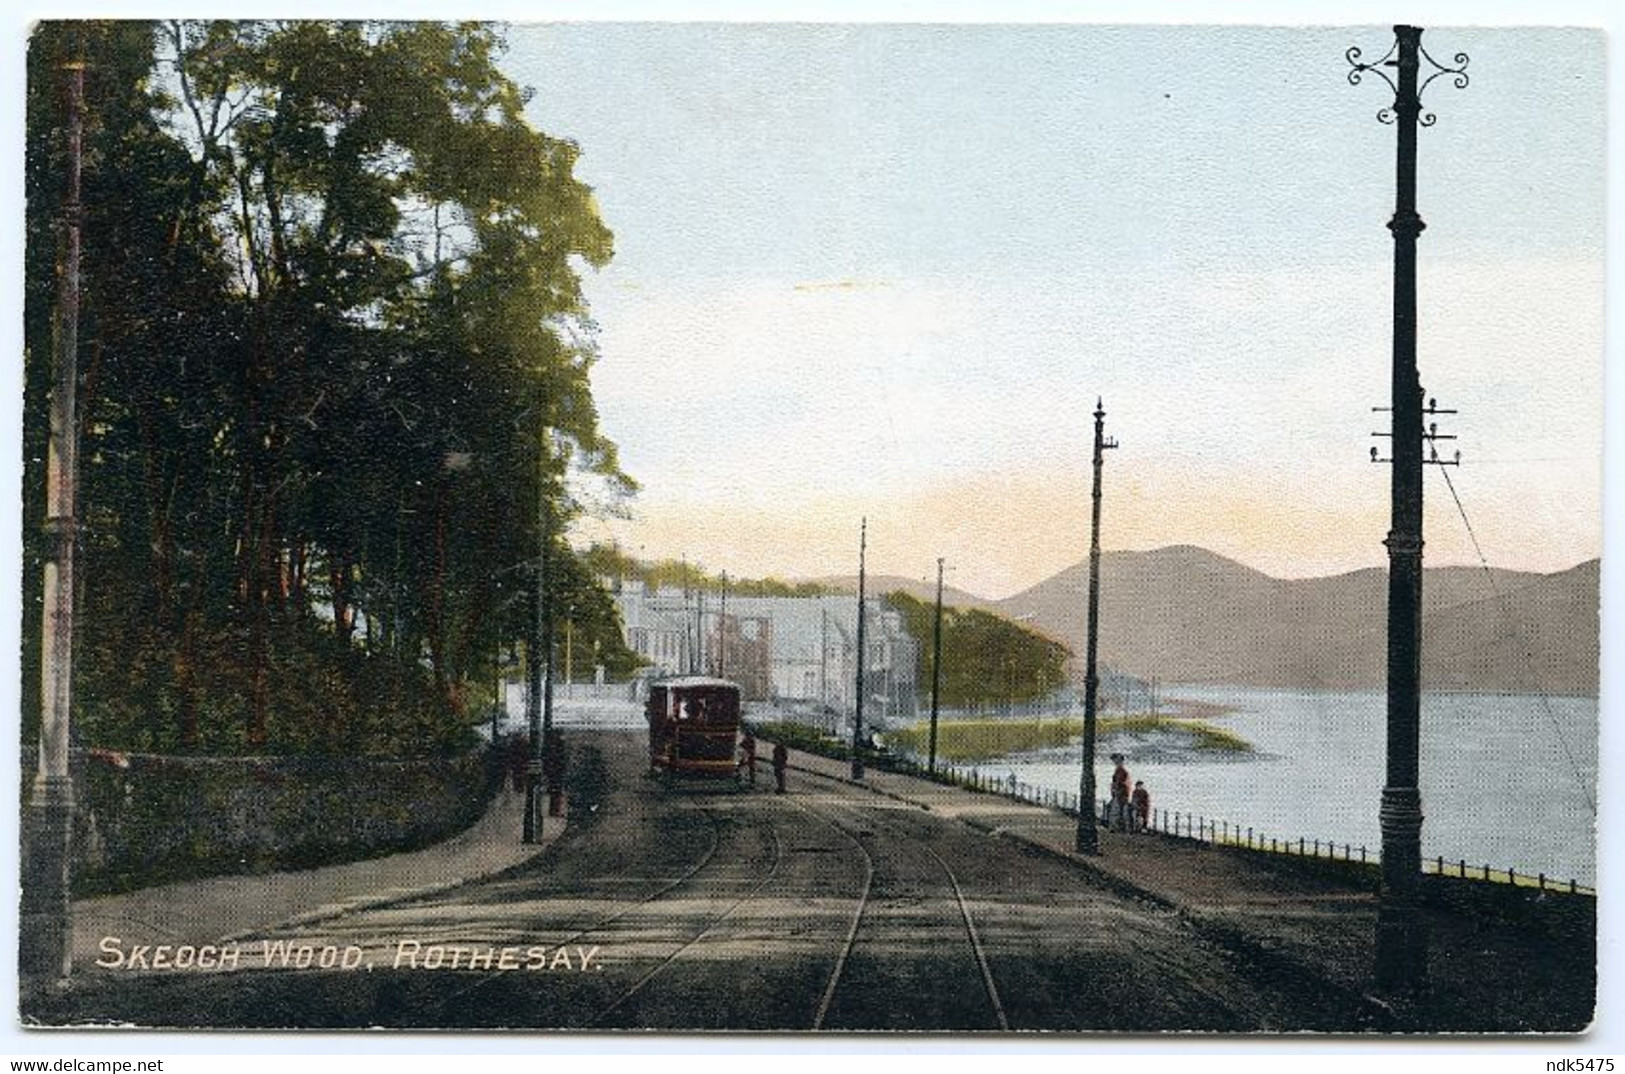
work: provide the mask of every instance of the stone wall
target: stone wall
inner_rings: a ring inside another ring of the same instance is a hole
[[[291,869],[365,858],[427,845],[462,830],[480,816],[495,789],[495,773],[483,749],[459,757],[389,761],[324,758],[219,758],[123,753],[106,750],[75,750],[72,758],[75,798],[74,895],[96,894],[209,875]],[[23,798],[26,806],[36,762],[32,748],[23,753]]]

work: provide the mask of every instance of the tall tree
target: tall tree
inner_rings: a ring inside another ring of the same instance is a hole
[[[214,22],[91,24],[93,141],[87,176],[86,487],[92,632],[139,641],[122,660],[105,644],[86,663],[110,729],[151,744],[201,748],[322,748],[352,741],[366,723],[360,683],[391,683],[391,703],[412,704],[427,660],[432,705],[455,723],[465,681],[480,674],[515,621],[504,609],[536,548],[542,496],[564,517],[572,508],[558,493],[568,471],[592,471],[616,488],[631,489],[598,425],[587,376],[595,351],[578,269],[606,262],[613,248],[589,190],[574,177],[577,147],[534,130],[522,116],[526,94],[498,70],[500,32],[478,23]],[[30,49],[29,436],[39,439],[39,366],[48,350],[51,158],[55,148],[51,69],[66,26],[44,23]]]

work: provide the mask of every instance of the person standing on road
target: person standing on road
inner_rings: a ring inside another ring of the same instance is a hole
[[[509,737],[507,744],[506,758],[509,777],[511,781],[512,790],[517,793],[524,793],[528,774],[529,754],[529,740],[527,735],[515,734]]]
[[[1144,785],[1143,781],[1136,781],[1131,797],[1134,819],[1135,830],[1142,832],[1148,829],[1150,813],[1150,796]]]
[[[755,787],[757,774],[756,763],[757,744],[752,731],[745,729],[740,746],[740,764],[744,769],[750,786]]]
[[[1126,830],[1128,823],[1128,810],[1130,794],[1130,780],[1129,773],[1125,766],[1125,756],[1119,752],[1109,755],[1116,766],[1111,778],[1110,791],[1109,825],[1118,831]]]
[[[776,781],[776,793],[782,794],[786,792],[786,776],[788,761],[788,748],[780,742],[775,744],[772,756],[772,764]]]
[[[549,730],[544,740],[546,751],[543,764],[543,773],[548,795],[548,815],[556,817],[562,815],[564,792],[564,781],[567,762],[564,743],[561,733],[556,730]]]

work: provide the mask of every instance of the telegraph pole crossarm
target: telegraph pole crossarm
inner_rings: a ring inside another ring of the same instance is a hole
[[[1461,466],[1461,451],[1455,451],[1450,459],[1442,458],[1438,453],[1436,445],[1438,441],[1451,441],[1459,439],[1457,435],[1439,432],[1437,422],[1429,422],[1421,437],[1427,445],[1427,456],[1423,461],[1423,465],[1448,466]],[[1439,408],[1435,399],[1429,399],[1427,407],[1422,410],[1422,414],[1429,417],[1440,415],[1456,415],[1457,410]],[[1381,456],[1379,448],[1373,446],[1370,452],[1371,462],[1391,464],[1394,459]],[[1371,434],[1374,438],[1393,438],[1393,432],[1375,431]],[[1393,412],[1391,407],[1372,407],[1373,412]]]
[[[1096,791],[1095,758],[1098,689],[1099,685],[1097,661],[1098,638],[1099,578],[1103,453],[1118,446],[1116,440],[1105,436],[1103,400],[1097,399],[1092,461],[1093,468],[1091,537],[1087,610],[1087,628],[1085,702],[1078,817],[1075,844],[1077,853],[1093,855],[1101,853],[1095,814]]]
[[[1378,121],[1396,126],[1395,209],[1388,226],[1394,241],[1390,459],[1372,448],[1372,461],[1391,463],[1391,528],[1384,543],[1389,553],[1386,774],[1379,813],[1382,847],[1375,972],[1379,988],[1397,996],[1413,995],[1426,986],[1427,928],[1418,904],[1421,878],[1420,835],[1423,822],[1419,784],[1421,631],[1423,546],[1423,466],[1439,460],[1432,442],[1440,437],[1435,426],[1423,428],[1426,415],[1442,413],[1433,402],[1425,408],[1416,359],[1416,243],[1425,226],[1416,209],[1417,128],[1433,126],[1437,116],[1424,110],[1421,97],[1434,80],[1447,75],[1458,89],[1469,85],[1467,54],[1455,53],[1452,67],[1437,62],[1421,45],[1422,28],[1396,24],[1393,45],[1377,62],[1363,63],[1359,47],[1346,49],[1347,81],[1358,86],[1366,74],[1376,73],[1394,94],[1392,103],[1377,112]]]

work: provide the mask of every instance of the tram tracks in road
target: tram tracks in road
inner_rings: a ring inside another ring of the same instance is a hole
[[[861,814],[867,804],[840,781],[811,772],[846,793],[770,798],[756,802],[768,810],[722,808],[718,802],[685,806],[708,821],[709,840],[703,852],[674,877],[594,920],[574,922],[568,935],[549,943],[557,948],[602,933],[627,935],[624,919],[698,881],[700,886],[679,899],[707,904],[702,919],[684,905],[664,920],[661,939],[646,941],[644,956],[629,962],[638,976],[620,988],[607,973],[599,981],[617,990],[606,995],[597,989],[581,995],[558,1027],[580,1031],[638,1022],[638,1010],[648,1017],[651,990],[660,996],[677,986],[659,986],[679,964],[702,965],[708,953],[726,952],[748,940],[752,926],[739,924],[742,910],[788,873],[783,866],[796,842],[782,812],[774,821],[772,806],[795,808],[821,827],[836,829],[854,853],[862,873],[839,933],[838,947],[805,1027],[814,1031],[843,1026],[854,1009],[851,988],[873,990],[871,958],[887,961],[890,947],[921,942],[920,935],[899,931],[900,922],[891,916],[897,898],[936,907],[929,912],[940,943],[952,940],[947,921],[973,959],[976,971],[964,973],[963,1010],[973,1013],[978,991],[991,1014],[991,1027],[1005,1033],[1012,1028],[982,930],[959,877],[945,856],[926,842],[928,821],[923,817],[895,833],[904,843],[888,853],[886,837],[868,829]],[[1227,999],[1155,944],[1146,944],[1136,954],[1211,1003],[1234,1008],[1234,997]],[[760,850],[771,848],[767,870],[755,877],[707,876],[713,864],[725,870],[740,862],[741,835]],[[442,1009],[449,1013],[468,1004],[505,975],[489,974],[448,996]],[[896,894],[896,885],[927,885],[926,895]],[[887,803],[875,803],[890,816],[898,811]],[[785,1029],[800,1020],[792,1016]]]
[[[862,855],[865,863],[864,881],[842,946],[816,1010],[811,1028],[817,1030],[823,1028],[847,968],[865,916],[870,907],[876,872],[874,856],[860,836],[839,821],[798,800],[796,805],[843,834]],[[928,846],[923,848],[935,862],[947,879],[970,947],[978,968],[981,982],[999,1030],[1008,1032],[1011,1027],[972,914],[956,874],[944,859]],[[811,771],[814,776],[842,787],[842,781]]]
[[[1010,1026],[973,919],[956,876],[945,860],[928,846],[927,851],[938,863],[948,877],[966,929],[969,941],[980,969],[982,979],[1001,1031],[1008,1031]]]
[[[713,811],[702,806],[690,811],[702,813],[710,823],[710,842],[705,852],[680,875],[645,895],[626,904],[616,911],[580,928],[550,945],[555,948],[561,948],[611,925],[644,906],[659,899],[691,880],[712,861],[721,845],[721,826]],[[504,974],[493,972],[448,996],[445,1005],[448,1010],[460,1000],[466,1000],[502,979]]]
[[[984,942],[957,876],[943,857],[928,845],[923,849],[934,859],[948,879],[986,992],[1001,1032],[1010,1030],[1009,1018],[998,989]],[[1157,943],[1146,943],[1136,947],[1135,957],[1150,962],[1165,979],[1180,981],[1186,990],[1205,1001],[1215,1010],[1237,1010],[1236,998],[1190,970],[1185,961]],[[844,826],[797,801],[802,807],[842,833],[864,855],[866,867],[865,881],[845,942],[814,1019],[812,1029],[821,1029],[826,1018],[857,935],[859,923],[868,908],[870,888],[874,870],[873,858],[860,840]],[[1215,944],[1198,930],[1189,939],[1215,957],[1234,957],[1236,953],[1223,944]],[[852,787],[847,781],[807,769],[808,775],[842,787]],[[1190,928],[1189,923],[1180,919],[1177,927]]]
[[[811,1026],[814,1031],[822,1028],[856,939],[857,933],[867,906],[875,872],[873,857],[863,843],[841,826],[792,797],[791,803],[804,812],[839,832],[858,850],[864,860],[864,876],[862,886],[845,936],[834,966],[821,995]]]
[[[783,846],[776,826],[769,820],[768,830],[773,846],[773,857],[766,874],[747,891],[736,899],[721,913],[709,919],[701,931],[650,968],[612,1002],[597,1013],[586,1025],[597,1025],[635,996],[654,978],[707,938],[721,924],[743,905],[755,897],[773,881],[783,859]]]

